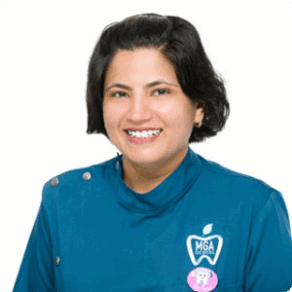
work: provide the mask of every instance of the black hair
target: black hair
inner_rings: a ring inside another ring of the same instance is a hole
[[[127,18],[121,21],[111,24],[104,29],[95,47],[91,57],[88,70],[87,93],[86,99],[87,103],[88,121],[87,133],[101,133],[108,137],[104,124],[103,115],[103,99],[104,83],[106,71],[110,62],[118,50],[132,50],[136,48],[158,48],[172,63],[176,72],[178,80],[183,91],[193,102],[198,101],[204,112],[204,117],[201,127],[194,126],[188,143],[202,141],[207,137],[215,136],[224,126],[229,115],[229,104],[226,95],[223,79],[215,71],[204,50],[199,34],[194,26],[189,22],[179,17],[171,16],[164,16],[156,14],[139,14]]]

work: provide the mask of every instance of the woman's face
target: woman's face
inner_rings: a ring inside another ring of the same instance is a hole
[[[147,167],[156,167],[182,153],[186,153],[190,136],[195,122],[199,122],[204,116],[201,108],[197,109],[183,92],[178,81],[173,65],[162,53],[155,49],[144,49],[118,51],[109,65],[105,79],[103,109],[105,127],[111,141],[120,151],[123,155],[123,160]]]

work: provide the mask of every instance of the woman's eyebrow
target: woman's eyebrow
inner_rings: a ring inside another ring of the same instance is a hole
[[[146,89],[162,84],[166,84],[171,86],[178,87],[178,85],[167,82],[163,80],[158,80],[147,84],[145,87]],[[105,91],[106,92],[110,89],[114,87],[116,87],[132,91],[132,89],[131,87],[124,84],[118,83],[114,83],[114,84],[108,87]]]

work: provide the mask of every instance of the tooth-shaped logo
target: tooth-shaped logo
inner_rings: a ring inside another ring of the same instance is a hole
[[[206,237],[200,237],[196,235],[190,235],[187,239],[187,247],[190,258],[192,262],[195,266],[199,265],[201,261],[205,258],[208,260],[211,265],[215,265],[217,261],[221,251],[223,243],[223,238],[219,235],[213,235]],[[212,228],[213,224],[207,224],[203,229],[203,236],[204,236],[212,232]],[[214,239],[218,239],[218,243],[217,248],[214,247]],[[195,254],[192,247],[192,246],[192,240],[195,240]],[[211,259],[210,255],[214,255],[213,261],[212,259]],[[196,260],[196,254],[198,258]]]

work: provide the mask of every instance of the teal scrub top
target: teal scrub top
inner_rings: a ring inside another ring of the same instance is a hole
[[[198,281],[200,271],[206,271],[206,278],[199,281],[200,291],[211,291],[208,285],[216,278],[217,283],[213,291],[232,292],[286,292],[292,287],[292,245],[291,232],[287,210],[281,194],[261,180],[235,172],[205,159],[189,148],[186,157],[175,171],[154,189],[145,194],[137,193],[127,186],[122,179],[122,155],[103,163],[80,169],[76,169],[65,172],[48,181],[43,187],[42,200],[36,220],[32,230],[14,288],[13,292],[85,292],[101,291],[124,292],[185,292],[199,289],[189,281]]]

